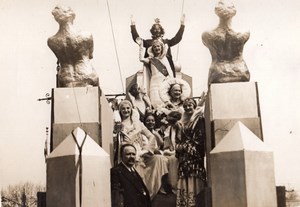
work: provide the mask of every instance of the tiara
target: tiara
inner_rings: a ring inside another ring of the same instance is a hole
[[[155,18],[155,20],[154,18],[155,24],[160,24],[160,19],[159,18]]]

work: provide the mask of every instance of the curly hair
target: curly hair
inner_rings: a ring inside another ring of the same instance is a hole
[[[150,30],[150,31],[152,35],[153,38],[155,34],[154,33],[155,27],[158,26],[160,28],[161,32],[161,36],[164,36],[165,32],[164,28],[158,23],[154,23],[156,24],[153,24]]]
[[[197,105],[196,101],[192,98],[186,98],[183,102],[183,107],[189,103],[192,103],[194,107],[194,110],[197,106]]]

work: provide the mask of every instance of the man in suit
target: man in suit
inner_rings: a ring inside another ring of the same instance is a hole
[[[149,193],[142,179],[139,175],[134,168],[136,157],[136,149],[133,145],[129,144],[125,144],[121,146],[120,152],[122,161],[116,166],[111,169],[111,189],[112,207],[151,207],[151,203]]]

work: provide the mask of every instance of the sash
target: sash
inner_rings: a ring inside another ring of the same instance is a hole
[[[160,72],[165,76],[167,77],[169,74],[166,67],[162,62],[161,64],[161,61],[155,58],[150,58],[150,63],[154,65],[158,70]]]

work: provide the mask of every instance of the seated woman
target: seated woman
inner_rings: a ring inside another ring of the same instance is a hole
[[[148,64],[150,71],[151,76],[150,77],[150,82],[149,93],[150,99],[152,104],[155,109],[160,106],[164,104],[163,103],[159,95],[159,93],[160,85],[165,81],[173,77],[173,73],[166,56],[168,49],[168,45],[163,43],[161,39],[157,39],[153,40],[152,45],[152,46],[148,48],[148,52],[149,56],[148,58],[143,58],[142,54],[143,48],[143,40],[139,38],[135,41],[139,44],[140,48],[139,58],[142,63]]]
[[[157,128],[156,119],[155,113],[149,110],[148,110],[145,115],[144,120],[144,124],[147,128],[155,137],[155,138],[152,143],[149,143],[153,146],[154,150],[154,154],[162,154],[161,150],[163,147],[164,141],[162,135],[163,135],[161,130],[159,129],[161,128]]]
[[[161,179],[163,175],[168,173],[167,164],[167,160],[162,156],[154,155],[154,148],[152,144],[155,140],[155,136],[146,128],[144,124],[137,119],[134,115],[134,111],[131,103],[127,100],[124,100],[119,103],[120,108],[119,108],[121,119],[122,127],[121,132],[121,144],[129,143],[135,146],[137,150],[137,160],[136,169],[139,173],[143,179],[143,180],[149,191],[151,199],[155,196],[159,190],[161,186]],[[143,142],[143,136],[147,137],[147,143]]]
[[[180,120],[182,116],[180,112],[176,111],[171,111],[166,118],[166,123],[164,124],[158,123],[161,121],[157,119],[156,114],[151,112],[146,114],[145,121],[145,126],[155,135],[156,139],[155,145],[156,147],[155,154],[159,154],[164,156],[168,161],[168,174],[162,177],[162,187],[160,190],[161,193],[176,193],[178,176],[178,162],[175,156],[175,148],[177,140],[180,136],[180,124],[179,120]]]
[[[141,89],[137,83],[135,83],[130,87],[128,95],[131,102],[133,106],[139,113],[140,121],[144,122],[144,118],[146,111],[146,110],[150,110],[152,109],[152,105],[150,99],[144,90]]]
[[[191,88],[187,82],[181,79],[177,78],[173,78],[169,80],[162,83],[160,88],[159,93],[161,99],[164,103],[164,108],[168,110],[162,110],[167,114],[171,111],[178,110],[183,113],[183,107],[182,109],[183,102],[186,98],[190,96],[191,92]]]

